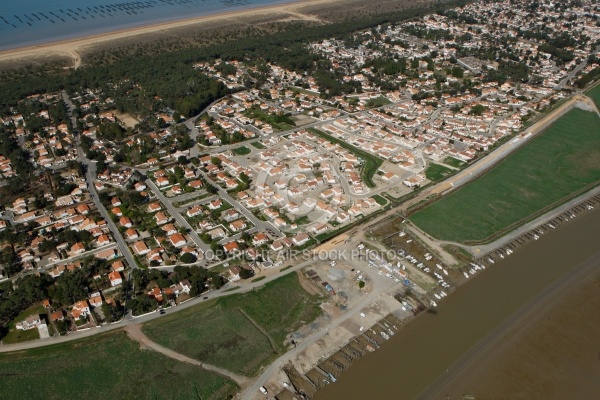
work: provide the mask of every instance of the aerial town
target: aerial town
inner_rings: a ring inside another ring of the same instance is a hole
[[[535,13],[526,2],[497,1],[477,3],[398,24],[356,32],[350,40],[332,38],[309,43],[308,50],[330,67],[311,76],[264,60],[259,66],[244,59],[198,62],[189,67],[224,84],[230,93],[214,102],[200,114],[187,119],[168,107],[138,115],[125,111],[119,96],[137,96],[143,87],[121,91],[122,82],[107,82],[104,90],[84,88],[76,92],[37,93],[24,98],[0,119],[0,280],[10,283],[29,279],[34,291],[36,278],[53,282],[41,311],[15,323],[15,333],[28,340],[62,335],[121,320],[128,312],[134,317],[170,307],[231,283],[243,281],[292,262],[290,253],[315,248],[365,218],[484,157],[492,150],[516,137],[529,121],[566,98],[565,89],[576,86],[578,80],[600,67],[600,27],[597,14],[589,11],[593,1],[581,1],[567,10],[556,10],[551,1],[537,1]],[[557,34],[552,37],[537,32],[541,24]]]

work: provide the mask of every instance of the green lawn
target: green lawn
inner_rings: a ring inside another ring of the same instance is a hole
[[[260,142],[259,141],[255,141],[250,143],[251,145],[258,149],[266,149],[267,147]]]
[[[192,365],[176,361],[151,350],[141,350],[138,343],[130,340],[122,330],[116,331],[62,344],[17,352],[0,354],[0,376],[4,376],[0,398],[13,399],[115,399],[189,399],[193,398],[214,399],[222,399],[237,391],[237,386],[232,382]]]
[[[375,195],[373,196],[372,196],[377,203],[381,206],[385,206],[388,202],[389,201],[380,195]]]
[[[242,147],[239,147],[232,149],[233,154],[240,156],[246,155],[250,153],[251,153],[251,151],[248,147],[244,146],[240,146]]]
[[[371,107],[375,108],[380,107],[384,105],[391,104],[391,101],[386,98],[382,96],[379,97],[371,100],[370,99],[367,103],[369,107]]]
[[[22,312],[7,325],[9,330],[6,336],[1,339],[4,344],[11,344],[38,339],[39,339],[39,333],[37,329],[32,329],[24,331],[22,330],[17,330],[15,326],[17,322],[20,322],[24,320],[28,317],[35,314],[45,314],[45,310],[43,306],[39,304],[26,309]]]
[[[583,190],[600,182],[600,119],[597,114],[574,108],[558,120],[542,134],[514,153],[482,177],[440,200],[415,213],[410,219],[423,230],[440,239],[461,242],[484,240],[518,222],[558,202],[578,191]]]
[[[590,90],[587,91],[586,94],[589,97],[595,102],[596,106],[600,109],[600,84],[597,84],[595,87]]]
[[[426,178],[433,182],[437,182],[442,180],[452,174],[452,170],[444,166],[430,162],[425,172]]]
[[[329,141],[338,144],[358,157],[363,160],[363,165],[361,171],[361,178],[367,186],[371,188],[375,187],[375,183],[373,181],[373,177],[383,163],[382,159],[367,152],[359,149],[343,141],[317,129],[309,128],[308,130],[315,134],[320,136]]]
[[[148,323],[144,327],[145,334],[162,345],[189,356],[242,374],[253,375],[257,373],[261,366],[267,365],[276,355],[267,337],[240,312],[240,308],[273,339],[278,352],[286,351],[283,343],[287,334],[294,331],[301,325],[312,321],[321,313],[319,297],[310,295],[300,285],[297,274],[293,273],[281,277],[252,292],[221,297],[213,302],[205,303]]]
[[[451,166],[457,168],[461,168],[467,165],[465,162],[450,156],[448,157],[446,157],[443,161],[443,163]]]

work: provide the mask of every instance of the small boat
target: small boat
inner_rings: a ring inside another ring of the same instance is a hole
[[[443,268],[443,272],[447,277],[448,275],[448,271],[444,269]]]
[[[436,298],[436,299],[440,300],[441,298],[439,295],[434,293],[434,295]]]
[[[469,274],[468,276],[467,272],[463,272],[464,276],[467,278],[469,278]]]
[[[432,300],[431,301],[430,303],[432,307],[437,307],[437,303]]]
[[[436,264],[436,267],[439,269],[443,269],[443,268],[440,264]]]
[[[489,256],[488,261],[492,264],[494,264],[496,262],[490,257]]]

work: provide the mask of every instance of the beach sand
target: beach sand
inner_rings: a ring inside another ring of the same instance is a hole
[[[323,19],[323,16],[335,18],[337,13],[341,17],[352,12],[361,13],[370,6],[369,12],[383,12],[393,9],[399,9],[409,2],[405,1],[375,0],[370,2],[366,0],[304,0],[296,2],[221,13],[193,18],[114,31],[102,34],[1,51],[0,52],[0,63],[5,65],[10,64],[16,66],[53,60],[63,61],[70,60],[68,65],[73,68],[78,68],[82,63],[82,57],[87,53],[98,47],[107,48],[138,42],[146,42],[167,37],[179,37],[182,32],[191,32],[210,29],[217,31],[231,25],[247,25],[271,22],[305,21],[315,23],[329,23],[330,19]]]

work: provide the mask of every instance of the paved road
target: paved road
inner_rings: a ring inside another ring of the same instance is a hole
[[[76,141],[78,156],[78,161],[84,165],[86,169],[86,174],[85,178],[89,193],[97,209],[107,224],[107,225],[118,245],[121,253],[132,269],[138,267],[135,259],[117,227],[110,217],[104,206],[100,201],[94,183],[96,180],[96,163],[89,160],[85,155],[81,147],[79,134],[76,137]],[[68,107],[70,116],[73,126],[76,126],[77,121],[74,115],[74,106],[71,100],[63,90],[62,97]]]
[[[173,218],[182,226],[189,230],[189,235],[192,240],[205,254],[211,248],[207,244],[202,241],[196,232],[196,229],[190,225],[188,221],[181,215],[176,207],[172,203],[159,189],[154,183],[151,179],[146,179],[145,183],[152,191],[155,195],[165,206]]]
[[[212,185],[218,189],[218,193],[221,199],[228,202],[230,204],[235,208],[258,228],[264,231],[269,230],[273,231],[279,239],[285,236],[282,232],[269,222],[259,220],[254,214],[244,207],[236,200],[225,190],[215,183],[207,174],[202,171],[199,171],[208,184]]]
[[[0,345],[0,353],[5,352],[9,352],[42,347],[50,345],[62,343],[80,339],[99,333],[123,328],[130,324],[136,323],[141,324],[161,317],[160,312],[152,312],[145,315],[137,317],[129,317],[115,323],[103,325],[86,331],[74,332],[64,336],[52,337],[45,339],[7,345]],[[228,284],[216,291],[207,292],[202,295],[185,302],[173,308],[167,309],[167,314],[180,311],[206,301],[205,296],[210,300],[235,293],[243,293],[251,291],[260,287],[282,276],[299,270],[314,263],[315,262],[311,259],[299,263],[292,268],[277,274],[274,274],[260,281],[254,282],[239,281],[234,285]],[[232,292],[225,291],[232,287],[240,287],[236,291]]]

